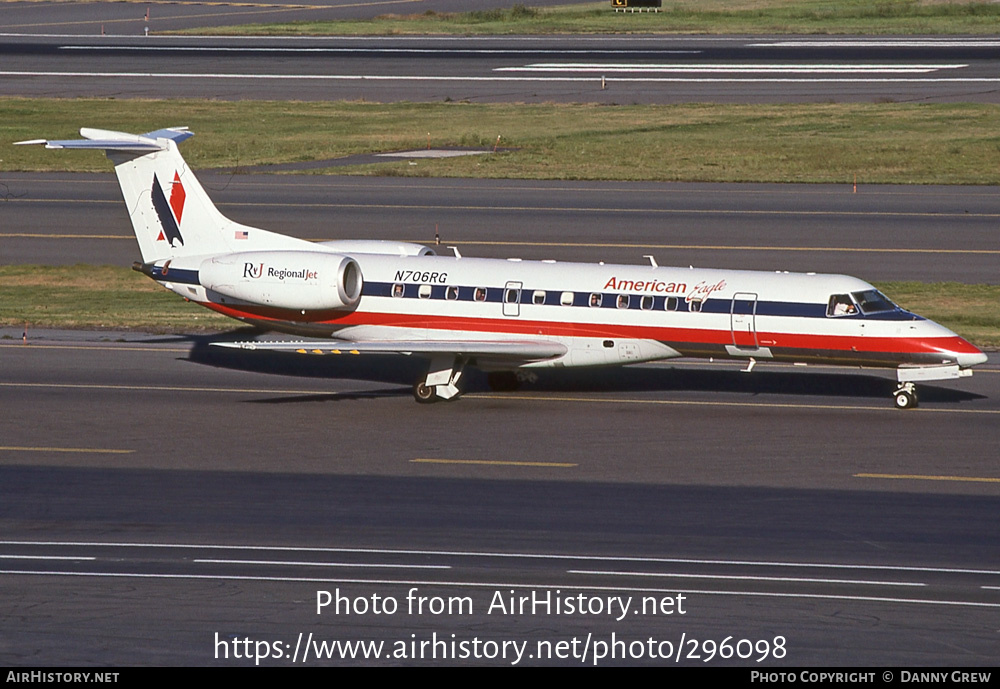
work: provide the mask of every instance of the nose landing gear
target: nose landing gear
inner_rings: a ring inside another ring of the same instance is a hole
[[[900,384],[894,394],[894,403],[897,409],[909,409],[916,408],[919,402],[915,387],[912,382],[906,382]]]

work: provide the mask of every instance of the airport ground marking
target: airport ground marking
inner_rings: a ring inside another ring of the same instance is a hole
[[[323,567],[364,568],[424,569],[431,569],[438,570],[453,569],[450,565],[393,564],[389,563],[366,563],[332,562],[290,561],[222,559],[194,559],[194,563],[221,564],[269,565],[284,566]]]
[[[0,546],[92,547],[212,550],[279,552],[337,553],[360,553],[364,554],[438,556],[544,560],[557,560],[642,563],[772,567],[790,567],[812,569],[830,569],[914,572],[1000,576],[1000,570],[897,565],[857,564],[847,563],[681,558],[646,556],[596,555],[557,553],[410,549],[363,547],[308,546],[274,545],[236,545],[193,543],[154,543],[111,541],[44,541],[0,540]]]
[[[889,253],[893,254],[904,253],[931,254],[975,254],[1000,255],[1000,250],[978,249],[943,249],[851,247],[818,247],[727,245],[644,244],[634,243],[586,243],[469,240],[453,240],[454,244],[465,245],[540,247],[569,248],[605,248],[638,249],[699,250],[753,251],[841,252],[858,253]]]
[[[668,400],[624,398],[613,398],[557,396],[540,393],[536,395],[512,395],[505,393],[467,393],[462,397],[468,399],[563,402],[652,405],[722,407],[738,407],[786,409],[844,410],[857,411],[889,411],[901,413],[890,406],[860,405],[835,405],[811,404],[738,402],[686,400]],[[955,409],[949,408],[930,409],[922,407],[909,411],[915,413],[957,413],[995,415],[1000,415],[1000,410]]]
[[[862,253],[971,255],[1000,255],[1000,250],[982,249],[912,248],[894,247],[890,248],[821,246],[817,247],[769,245],[760,246],[750,245],[713,245],[579,242],[548,242],[536,241],[455,239],[452,243],[469,246],[494,246],[552,248],[633,249],[693,250],[708,251],[756,251]],[[0,233],[0,239],[42,239],[135,240],[133,235],[74,234],[56,233]],[[328,237],[311,237],[308,241],[329,241]],[[407,239],[419,243],[427,240]]]
[[[1000,483],[1000,478],[992,477],[947,476],[945,475],[918,475],[896,474],[866,473],[853,474],[855,478],[867,478],[897,480],[918,480],[952,482],[991,483]]]
[[[859,585],[886,586],[926,587],[927,583],[917,582],[909,582],[820,578],[788,577],[775,577],[739,575],[694,574],[686,573],[646,572],[603,570],[569,570],[568,574],[575,574],[601,576],[612,576],[635,577],[698,579],[798,583],[846,584]]]
[[[177,392],[245,393],[254,394],[317,395],[329,395],[334,396],[340,393],[330,391],[318,390],[286,390],[243,388],[235,388],[186,386],[119,385],[99,384],[26,383],[18,383],[0,382],[0,387],[76,389],[120,390],[142,392],[154,391]]]
[[[116,239],[134,239],[134,235],[114,235],[92,234],[75,234],[53,233],[0,233],[0,239],[86,239],[90,240],[97,239],[103,240]]]
[[[0,452],[32,452],[77,453],[108,454],[130,454],[136,451],[132,449],[91,448],[54,447],[33,446],[0,446]]]
[[[558,462],[524,461],[502,460],[468,460],[425,458],[416,458],[409,461],[412,463],[429,463],[459,465],[489,465],[512,466],[537,467],[570,468],[580,466],[576,463]]]
[[[621,404],[749,408],[798,409],[868,411],[890,411],[894,413],[902,413],[890,406],[864,405],[835,405],[780,403],[731,402],[721,401],[673,400],[555,396],[542,393],[535,395],[510,395],[506,393],[489,394],[485,393],[468,393],[462,396],[466,399]],[[340,392],[321,390],[294,390],[184,386],[123,385],[50,383],[22,383],[0,382],[0,387],[29,388],[82,389],[171,392],[200,392],[287,395],[315,395],[338,396]],[[923,407],[913,410],[907,410],[908,414],[923,413],[1000,415],[1000,410],[992,410],[942,408],[932,409]]]
[[[120,345],[116,346],[108,345],[69,345],[41,344],[32,342],[26,343],[0,343],[0,348],[25,349],[25,348],[38,349],[69,350],[124,351],[136,351],[156,353],[160,352],[169,353],[189,353],[190,349],[176,348],[165,348],[146,346],[130,346]]]
[[[739,597],[855,601],[864,602],[930,605],[1000,609],[1000,603],[954,600],[942,600],[878,596],[856,596],[841,594],[829,594],[753,591],[731,591],[704,589],[690,589],[629,587],[559,583],[485,582],[435,580],[407,580],[344,578],[290,577],[235,575],[98,572],[77,572],[33,570],[0,570],[0,575],[57,576],[106,578],[229,581],[257,581],[289,583],[353,584],[422,587],[461,587],[483,589],[544,589],[619,592],[633,592],[639,594],[662,594],[709,595]]]
[[[0,554],[0,559],[23,560],[38,560],[61,561],[96,561],[97,557],[87,556],[56,556],[34,555],[26,555]]]
[[[425,75],[337,74],[288,74],[266,73],[213,73],[110,71],[106,72],[25,70],[21,71],[0,71],[0,76],[36,78],[40,77],[130,79],[244,80],[277,81],[353,81],[373,83],[383,82],[502,83],[599,83],[610,80],[600,76],[527,76]],[[991,84],[1000,83],[1000,77],[828,77],[816,78],[742,77],[627,77],[617,76],[612,80],[617,83],[639,83],[662,84],[690,83],[805,84],[900,84],[973,83]],[[89,21],[80,23],[95,24]]]
[[[249,208],[281,208],[346,209],[456,211],[582,213],[602,213],[619,215],[636,214],[677,215],[787,216],[826,217],[930,218],[935,219],[959,218],[992,219],[1000,218],[1000,213],[982,212],[871,211],[825,210],[727,209],[723,208],[672,208],[638,207],[615,208],[605,207],[500,205],[375,203],[342,203],[328,202],[294,203],[266,202],[218,202],[218,207]],[[116,199],[40,198],[16,199],[9,202],[19,203],[119,205],[121,201]],[[582,246],[616,246],[616,244],[591,244],[583,243]],[[528,187],[529,190],[542,191],[546,190]],[[380,155],[378,151],[372,151],[370,155]],[[663,184],[651,180],[652,184]],[[734,183],[715,183],[721,185]]]

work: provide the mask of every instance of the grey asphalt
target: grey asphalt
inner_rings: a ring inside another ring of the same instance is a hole
[[[223,212],[241,222],[314,240],[370,238],[406,240],[433,244],[438,232],[441,252],[456,244],[464,255],[632,263],[646,262],[641,256],[652,253],[660,264],[843,273],[871,280],[951,281],[995,284],[1000,250],[995,230],[1000,216],[1000,190],[991,187],[899,186],[837,185],[753,185],[326,177],[299,177],[198,172],[200,179]],[[114,174],[0,173],[0,264],[130,264],[139,257]]]
[[[296,646],[303,639],[384,641],[405,651],[432,640],[547,643],[565,643],[559,659],[529,658],[521,664],[593,665],[596,643],[621,640],[624,655],[598,664],[666,664],[644,650],[683,649],[677,664],[745,666],[990,666],[995,664],[998,571],[996,447],[1000,446],[1000,370],[995,358],[970,379],[924,386],[917,411],[892,410],[888,373],[760,365],[749,375],[730,364],[682,363],[544,376],[518,394],[488,394],[480,377],[460,402],[421,407],[409,396],[414,364],[398,358],[367,358],[362,362],[214,351],[204,338],[120,332],[52,332],[0,330],[0,620],[0,664],[7,666],[253,665],[233,653]],[[446,1],[315,8],[154,4],[148,25],[138,4],[70,4],[18,3],[0,5],[0,23],[11,33],[77,35],[0,37],[2,94],[251,98],[333,98],[608,102],[894,100],[997,102],[995,47],[834,45],[754,46],[748,39],[660,38],[528,40],[243,41],[249,52],[147,50],[196,45],[195,40],[133,37],[185,25],[453,7]],[[637,262],[649,252],[665,263],[844,272],[867,278],[995,282],[997,189],[818,186],[621,184],[199,175],[225,212],[242,221],[314,239],[366,237],[431,241],[435,230],[467,255]],[[138,257],[112,175],[4,175],[0,179],[0,262],[129,264]],[[494,69],[540,62],[627,59],[646,63],[723,61],[948,63],[939,73],[899,80],[672,82],[558,81],[500,82]],[[493,598],[550,593],[687,599],[685,615],[632,611],[620,622],[607,614],[487,613]],[[393,614],[315,612],[318,590],[336,590],[356,601],[392,598],[405,607]],[[510,659],[383,656],[378,659],[309,659],[328,665],[510,664]],[[244,72],[240,79],[68,76],[66,70],[205,72],[222,68]],[[426,597],[469,597],[470,614],[408,613],[404,601],[413,588]],[[359,83],[367,71],[419,79]],[[276,58],[273,48],[323,48]],[[281,79],[244,79],[265,68]],[[762,664],[748,649],[767,647]],[[288,665],[284,656],[260,664]]]
[[[713,102],[730,103],[841,102],[999,102],[998,41],[995,37],[953,37],[942,39],[826,37],[571,36],[257,38],[96,36],[6,34],[0,37],[0,95],[21,96],[315,100],[515,102],[582,102],[608,104]]]
[[[767,656],[764,666],[989,666],[995,655],[997,559],[995,450],[1000,440],[1000,370],[995,359],[969,380],[924,386],[920,410],[894,411],[886,374],[761,365],[749,376],[733,365],[672,364],[543,378],[516,395],[486,393],[481,384],[453,405],[418,406],[403,383],[411,372],[402,358],[351,364],[209,351],[202,339],[122,333],[30,332],[27,346],[9,329],[0,334],[0,437],[0,592],[18,632],[6,638],[0,657],[10,665],[251,665],[255,661],[220,657],[220,646],[244,639],[295,644],[300,632],[320,640],[424,641],[430,638],[570,642],[625,640],[700,644],[680,664],[760,666],[750,659],[707,657],[702,641],[784,639],[785,656]],[[542,607],[513,614],[487,613],[494,597],[558,591],[561,595],[687,597],[685,616],[633,611],[622,622],[603,614],[558,614]],[[411,589],[426,597],[470,599],[469,614],[316,614],[317,591],[336,591],[353,599],[392,598],[403,606]],[[382,658],[375,660],[311,660],[308,664],[455,664],[448,661]],[[641,655],[598,664],[664,664]],[[508,665],[500,659],[463,659],[459,664]],[[523,664],[581,664],[576,659],[535,660]],[[289,665],[284,657],[264,659],[263,665]]]

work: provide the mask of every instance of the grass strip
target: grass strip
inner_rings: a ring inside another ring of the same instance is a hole
[[[26,323],[31,327],[106,329],[134,329],[158,332],[194,332],[231,329],[238,323],[186,301],[130,268],[82,265],[59,267],[28,265],[0,266],[0,326],[19,327]],[[993,348],[1000,347],[1000,285],[969,285],[957,283],[888,282],[874,284],[902,306],[940,323],[980,346]]]
[[[218,102],[198,100],[28,99],[0,99],[0,171],[108,171],[110,166],[99,151],[55,152],[36,146],[9,146],[12,141],[39,138],[77,138],[80,125],[142,133],[166,126],[189,125],[198,135],[183,145],[184,155],[193,168],[223,168],[332,159],[355,154],[452,146],[476,146],[491,150],[497,142],[510,149],[495,154],[326,168],[312,173],[373,175],[543,179],[850,183],[856,177],[859,183],[1000,185],[1000,106],[988,104],[899,104],[648,105],[476,104],[455,102],[382,104],[351,102]]]
[[[113,266],[91,266],[79,264],[72,266],[17,265],[0,267],[0,325],[81,329],[132,329],[155,332],[194,332],[232,329],[238,322],[186,301],[166,290],[148,278],[128,268]]]
[[[371,20],[271,23],[191,30],[183,33],[209,33],[213,35],[393,35],[420,34],[477,35],[587,33],[839,34],[866,35],[893,34],[996,34],[1000,15],[1000,5],[980,0],[762,0],[664,0],[662,11],[655,13],[615,12],[609,1],[540,8],[515,3],[511,8],[454,13],[386,14]]]

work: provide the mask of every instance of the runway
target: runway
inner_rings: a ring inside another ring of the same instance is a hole
[[[645,263],[644,254],[654,255],[660,265],[845,273],[871,280],[955,281],[969,283],[994,283],[1000,250],[995,231],[1000,215],[1000,190],[988,187],[860,186],[855,194],[851,185],[744,185],[547,181],[374,178],[197,173],[218,207],[237,221],[313,240],[371,238],[434,243],[437,231],[442,253],[457,245],[463,255],[591,262]],[[114,174],[0,173],[0,263],[58,265],[80,263],[130,265],[139,255]]]
[[[7,330],[1,346],[0,485],[0,589],[17,629],[0,654],[10,664],[157,665],[253,664],[268,642],[263,664],[512,664],[516,656],[458,656],[460,648],[407,647],[411,641],[479,642],[483,654],[505,642],[528,644],[518,664],[751,664],[749,643],[765,665],[986,665],[993,659],[1000,547],[995,528],[1000,367],[994,359],[966,381],[925,386],[919,410],[899,413],[890,405],[891,375],[762,365],[749,375],[729,364],[669,364],[541,379],[518,394],[489,393],[480,385],[453,405],[418,406],[404,385],[407,363],[375,357],[362,381],[337,362],[306,372],[297,359],[213,353],[198,339],[123,333],[38,332],[24,345]],[[384,643],[374,661],[317,643],[358,640]],[[393,614],[364,607],[316,609],[322,591],[349,599],[352,606],[396,603]],[[587,611],[558,612],[548,595],[587,604]],[[597,653],[615,640],[629,644],[617,658]],[[494,606],[528,596],[529,608],[508,611]],[[545,642],[565,642],[564,655],[545,656]],[[426,608],[411,613],[408,597],[424,597]],[[624,614],[609,600],[632,597]],[[726,638],[741,654],[719,655]]]
[[[201,98],[228,100],[344,100],[434,102],[448,101],[533,103],[556,102],[613,104],[843,102],[1000,102],[996,37],[905,38],[883,37],[543,36],[434,37],[220,37],[39,35],[9,32],[0,36],[0,95],[46,97]]]

